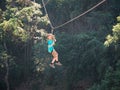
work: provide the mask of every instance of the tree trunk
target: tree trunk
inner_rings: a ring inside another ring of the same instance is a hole
[[[9,66],[8,61],[8,57],[5,57],[5,62],[6,70],[5,81],[7,88],[7,90],[9,90],[9,79],[8,81],[9,73]],[[5,42],[4,44],[4,47],[7,52],[7,47]]]
[[[5,81],[7,88],[7,90],[9,90],[9,82],[8,78],[9,74],[9,69],[8,60],[5,61],[6,70]]]

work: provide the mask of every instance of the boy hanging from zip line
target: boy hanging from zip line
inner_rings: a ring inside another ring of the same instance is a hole
[[[54,47],[56,40],[54,35],[50,33],[48,34],[47,35],[47,39],[48,47],[48,51],[51,55],[52,53],[53,58],[50,64],[49,63],[50,67],[55,68],[55,65],[53,64],[55,64],[59,66],[63,65],[59,62],[58,58],[58,54],[56,50],[55,51]]]

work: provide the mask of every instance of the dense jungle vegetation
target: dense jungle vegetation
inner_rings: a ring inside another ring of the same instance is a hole
[[[54,30],[55,35],[57,40],[55,47],[59,54],[59,59],[63,66],[58,66],[54,69],[48,66],[52,59],[52,56],[48,53],[47,48],[47,43],[45,35],[50,32],[51,28],[50,27],[50,22],[45,12],[42,4],[42,0],[0,0],[0,90],[120,90],[120,0],[107,0],[102,4],[90,12],[81,17],[74,21],[64,26]],[[44,0],[48,13],[50,19],[53,26],[57,26],[81,14],[92,7],[96,4],[102,0]],[[38,36],[40,39],[33,38]]]

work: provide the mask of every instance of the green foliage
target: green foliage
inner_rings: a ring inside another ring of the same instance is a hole
[[[39,42],[35,44],[33,48],[34,52],[33,61],[34,59],[35,69],[36,67],[35,71],[37,72],[41,72],[44,71],[47,65],[46,63],[49,61],[47,61],[49,58],[47,54],[47,47],[46,49],[47,46],[45,42],[39,43],[41,42]]]
[[[19,1],[15,2],[11,0],[12,1],[6,1],[10,4],[7,5],[7,10],[3,13],[2,17],[3,15],[4,19],[2,23],[0,25],[1,29],[6,33],[7,32],[12,33],[13,37],[14,40],[17,40],[15,39],[14,38],[22,39],[20,40],[23,41],[27,41],[25,40],[29,39],[30,35],[31,34],[27,32],[31,31],[28,29],[32,29],[31,23],[32,25],[33,23],[37,25],[40,23],[45,23],[45,25],[49,23],[47,20],[47,17],[46,16],[42,16],[42,12],[40,10],[41,7],[40,4],[38,4],[34,2],[31,1],[29,4],[29,6],[25,7],[21,8],[23,7],[19,7],[15,6],[13,7],[11,3],[14,2],[12,3],[20,4],[20,2]],[[35,32],[37,30],[36,28]],[[29,22],[29,26],[28,24]],[[33,34],[33,31],[32,32]]]
[[[113,35],[109,35],[108,34],[107,39],[104,44],[106,45],[104,46],[108,46],[106,47],[110,49],[107,49],[108,53],[112,51],[111,55],[112,54],[115,53],[114,56],[110,56],[110,58],[108,59],[113,58],[110,62],[109,60],[109,65],[106,67],[106,71],[104,75],[104,77],[99,84],[96,84],[91,88],[88,90],[119,90],[120,88],[119,84],[120,86],[120,57],[119,52],[120,48],[119,44],[120,40],[120,32],[119,19],[119,15],[117,18],[118,22],[114,27],[113,25],[112,34]]]
[[[113,31],[112,35],[108,35],[106,39],[108,39],[105,41],[105,45],[108,46],[113,43],[116,44],[120,42],[120,22],[119,24],[120,18],[119,20],[120,16],[117,17],[118,23],[114,26],[113,27],[112,31]]]
[[[0,27],[4,30],[2,31],[6,33],[10,33],[14,36],[12,36],[13,40],[14,41],[17,37],[21,39],[22,41],[26,41],[28,37],[27,32],[24,30],[22,30],[24,29],[20,27],[23,27],[23,22],[22,24],[21,20],[19,20],[16,18],[12,18],[7,21],[5,20],[6,21],[2,21],[4,22],[0,24]]]
[[[0,51],[0,57],[1,55],[0,60],[1,58],[0,65],[0,69],[3,68],[1,69],[7,68],[5,66],[5,62],[8,60],[10,64],[10,66],[14,64],[13,57],[12,57],[9,55],[8,55],[6,51],[2,51],[1,53]]]
[[[106,72],[104,79],[105,80],[102,80],[100,85],[95,85],[90,89],[88,90],[102,90],[100,89],[105,90],[119,90],[120,88],[119,84],[120,84],[119,80],[120,82],[120,70],[119,65],[120,67],[119,61],[116,65],[116,70],[113,70],[112,66],[111,68],[110,66]]]

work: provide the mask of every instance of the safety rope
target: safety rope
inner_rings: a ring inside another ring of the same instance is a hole
[[[68,24],[73,21],[79,18],[88,13],[99,6],[107,0],[103,0],[98,3],[92,7],[81,14],[75,17],[64,23],[60,25],[53,27],[53,26],[48,15],[47,10],[45,6],[45,4],[43,0],[42,1],[44,9],[49,21],[50,21],[50,25],[52,30],[51,31],[52,34],[54,30],[64,26],[67,24]]]
[[[48,15],[47,9],[46,9],[45,5],[44,0],[42,0],[42,2],[45,12],[50,23],[51,31],[52,35],[53,34],[54,28]]]
[[[46,0],[48,1],[45,3],[45,7],[49,2],[51,0]],[[41,6],[42,9],[44,6]]]

